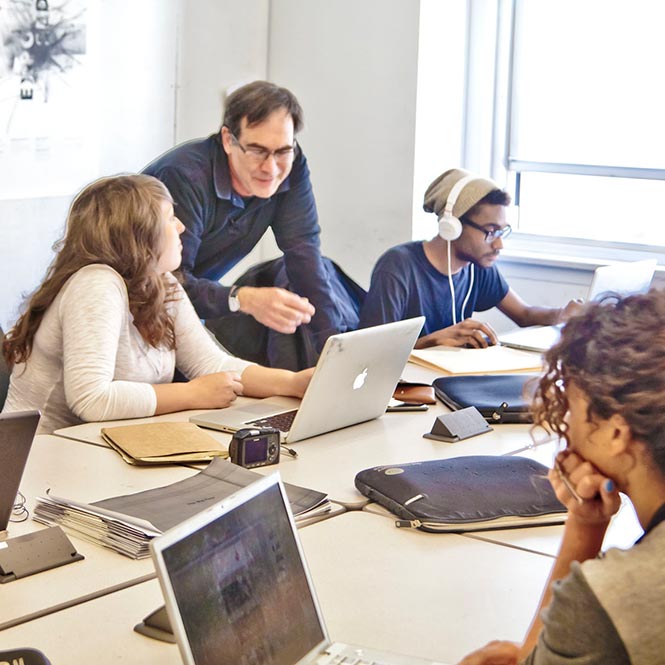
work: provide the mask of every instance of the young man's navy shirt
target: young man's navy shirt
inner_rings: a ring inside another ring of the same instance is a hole
[[[452,300],[448,276],[441,273],[430,263],[425,254],[422,241],[402,244],[392,248],[382,255],[373,270],[370,288],[363,305],[360,316],[360,328],[425,315],[426,321],[420,336],[426,335],[453,325]],[[453,275],[457,323],[470,317],[474,311],[484,311],[497,305],[508,293],[508,284],[495,267],[485,268],[474,266],[474,281],[469,295],[471,266],[469,265]]]
[[[290,290],[308,299],[317,308],[311,324],[319,348],[328,336],[344,327],[341,314],[331,295],[327,274],[321,258],[318,217],[306,159],[300,150],[296,155],[291,172],[272,197],[265,199],[254,197],[243,198],[233,191],[227,157],[221,144],[220,134],[216,133],[207,138],[191,141],[171,149],[146,167],[143,172],[156,177],[166,185],[175,203],[175,213],[186,228],[181,237],[183,246],[181,270],[184,277],[184,287],[200,317],[206,319],[229,315],[228,302],[229,287],[221,285],[218,280],[232,268],[254,248],[267,229],[271,227],[278,245],[283,252]]]

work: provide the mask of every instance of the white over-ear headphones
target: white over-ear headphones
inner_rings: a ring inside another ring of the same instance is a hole
[[[458,239],[462,232],[462,225],[460,221],[453,213],[453,209],[458,198],[465,186],[477,177],[468,174],[456,182],[452,188],[446,200],[443,212],[439,218],[439,234],[441,238],[449,242]]]

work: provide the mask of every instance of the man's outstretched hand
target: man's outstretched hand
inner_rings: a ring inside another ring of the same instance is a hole
[[[242,287],[237,291],[237,296],[240,303],[240,311],[249,314],[262,324],[279,332],[287,334],[294,333],[300,325],[309,323],[315,312],[315,308],[307,299],[285,289],[277,287]]]

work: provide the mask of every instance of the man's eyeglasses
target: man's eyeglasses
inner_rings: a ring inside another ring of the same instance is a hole
[[[297,143],[295,141],[293,146],[286,147],[275,150],[270,150],[264,147],[252,145],[245,147],[240,142],[233,133],[230,133],[231,139],[240,149],[248,159],[257,165],[263,164],[268,158],[272,156],[278,164],[283,165],[287,164],[293,160]]]
[[[498,238],[505,239],[512,233],[512,227],[509,225],[499,228],[488,229],[475,223],[473,221],[465,219],[460,219],[461,223],[467,225],[484,233],[484,238],[487,243],[490,244]]]

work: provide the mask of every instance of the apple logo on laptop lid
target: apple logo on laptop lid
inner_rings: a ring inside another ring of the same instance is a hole
[[[361,373],[356,376],[353,382],[353,389],[356,390],[362,388],[365,383],[367,376],[368,372],[368,368],[364,368]]]

